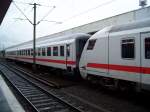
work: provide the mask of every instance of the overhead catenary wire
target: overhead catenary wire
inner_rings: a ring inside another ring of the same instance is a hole
[[[46,16],[41,17],[43,18],[36,23],[38,24],[42,21],[52,12],[55,7],[56,9],[56,6],[49,6],[38,4],[40,6],[51,7],[53,8],[49,10],[45,15]],[[17,1],[12,1],[15,6],[21,13],[22,14],[23,14],[27,21],[28,20],[32,25],[33,23],[31,21],[25,14],[18,6],[15,2]],[[34,5],[30,3],[18,2],[19,3],[31,5]],[[32,0],[32,2],[33,2],[33,1]]]
[[[33,24],[30,20],[24,13],[17,5],[13,0],[12,2],[15,6],[20,12],[22,14],[23,14],[26,19],[32,24]]]
[[[51,9],[42,17],[43,18],[36,23],[38,24],[42,21],[52,12],[54,8],[57,8],[54,6],[53,5],[52,9]]]
[[[10,27],[13,26],[17,22],[17,20],[23,20],[22,18],[19,17],[18,18],[12,18],[16,20],[9,24],[7,27]],[[26,2],[18,2],[18,1],[14,1],[14,0],[12,1],[14,3],[15,2],[21,4],[29,5],[30,3],[26,3]],[[18,10],[21,11],[21,14],[22,14],[22,12],[25,12],[28,8],[26,8],[26,10],[23,11],[18,7],[18,5],[15,4],[14,5]],[[24,20],[27,20],[27,18],[25,19]],[[32,3],[34,0],[32,0]],[[19,9],[18,8],[19,8]],[[20,10],[19,10],[20,9]],[[27,16],[26,16],[27,17]]]

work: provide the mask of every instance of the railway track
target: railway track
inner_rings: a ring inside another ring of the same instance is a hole
[[[51,87],[59,89],[63,87],[66,87],[76,85],[77,83],[70,81],[69,82],[67,78],[67,81],[66,79],[62,79],[59,77],[60,78],[56,77],[49,77],[50,74],[51,76],[51,74],[47,72],[48,73],[46,73],[42,71],[39,72],[39,70],[37,73],[33,73],[30,69],[23,67],[21,67],[14,63],[6,62],[4,62],[8,65],[11,65],[11,68],[13,68],[20,71],[21,72],[27,76],[37,80],[43,83],[44,84],[45,84]]]
[[[17,71],[10,69],[5,66],[0,65],[0,68],[1,70],[4,74],[7,79],[22,95],[31,105],[35,110],[35,111],[40,112],[82,112],[82,110],[80,110],[73,106],[63,101],[51,94],[39,87],[30,81],[19,75]]]
[[[42,82],[42,83],[54,88],[57,88],[58,89],[62,87],[57,83],[49,80],[47,80],[40,76],[37,75],[39,74],[34,74],[28,71],[29,72],[26,71],[22,68],[20,68],[16,66],[10,66],[17,70],[29,77],[30,77],[39,81]]]
[[[9,67],[8,65],[4,65],[0,63],[0,71],[2,71],[6,78],[17,90],[24,98],[34,109],[35,111],[42,112],[79,112],[110,112],[108,111],[100,110],[85,104],[73,98],[62,93],[57,91],[59,89],[52,89],[51,92],[47,91],[48,90],[41,87],[34,82],[33,82],[25,77],[24,76],[26,73],[14,68]],[[37,81],[39,81],[38,79]]]

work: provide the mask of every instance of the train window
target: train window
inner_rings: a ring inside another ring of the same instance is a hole
[[[121,51],[122,58],[124,58],[131,59],[135,57],[135,49],[134,51],[135,47],[134,49],[135,45],[134,39],[125,39],[123,40],[122,41],[122,53]]]
[[[150,36],[149,38],[145,38],[145,59],[150,59]]]
[[[71,45],[67,44],[67,57],[71,56],[70,55],[70,46]]]
[[[58,56],[58,47],[53,47],[53,56]]]
[[[45,56],[46,55],[45,50],[45,48],[42,48],[42,56]]]
[[[38,56],[42,55],[41,54],[41,48],[38,48]]]
[[[64,46],[60,46],[60,56],[64,56]]]
[[[30,50],[28,50],[28,56],[30,56]]]
[[[51,56],[51,47],[47,47],[47,56]]]
[[[31,49],[31,55],[33,55],[33,49]]]
[[[93,50],[93,49],[95,45],[96,39],[92,39],[94,40],[89,40],[89,41],[88,45],[87,50]]]

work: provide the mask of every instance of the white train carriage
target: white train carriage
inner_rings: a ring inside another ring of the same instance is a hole
[[[83,78],[91,80],[92,79],[98,79],[99,83],[104,83],[109,85],[110,83],[119,86],[123,85],[121,86],[140,85],[137,87],[139,87],[143,89],[150,89],[150,20],[143,20],[143,21],[126,24],[122,25],[107,27],[93,35],[87,42],[82,53],[80,61],[80,72]]]
[[[52,38],[48,38],[44,39],[44,38],[39,41],[37,39],[36,46],[36,63],[40,65],[43,65],[58,68],[63,69],[67,69],[68,71],[72,71],[76,72],[80,69],[78,69],[79,65],[79,61],[81,54],[81,53],[86,42],[90,36],[91,35],[80,33],[76,34],[74,34]],[[29,42],[25,42],[27,43],[10,48],[6,49],[6,58],[20,61],[32,63],[33,61],[33,51],[32,46],[33,48],[32,41]]]

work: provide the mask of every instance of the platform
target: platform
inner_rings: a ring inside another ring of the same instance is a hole
[[[13,94],[3,79],[1,75],[1,72],[0,75],[0,112],[25,112],[23,108],[22,107]]]

